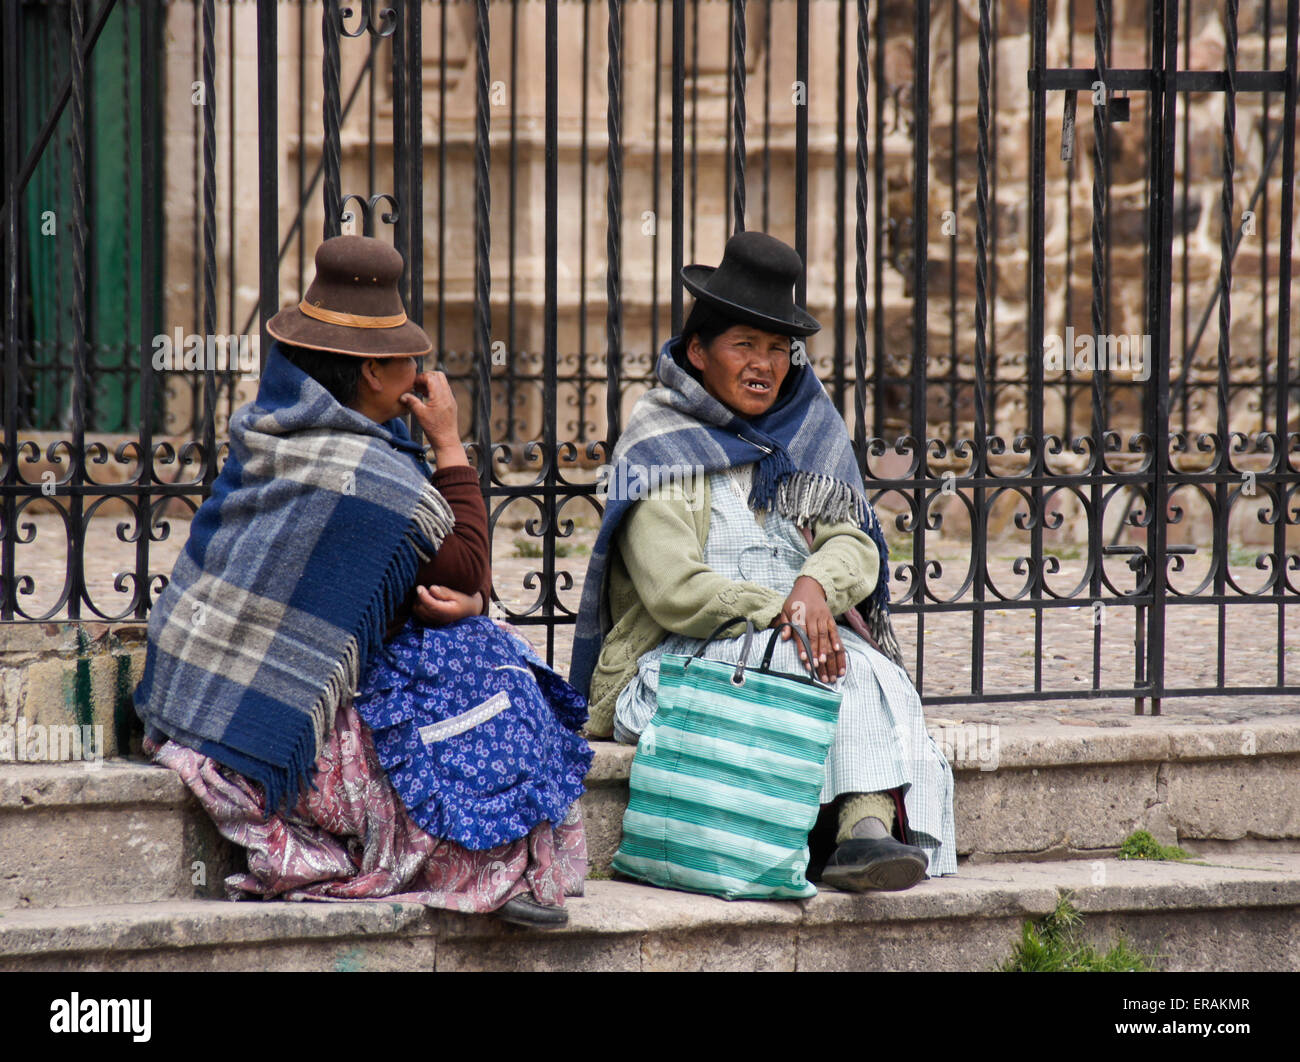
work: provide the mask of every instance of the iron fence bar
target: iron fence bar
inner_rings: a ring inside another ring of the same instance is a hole
[[[297,200],[300,212],[308,194],[306,187],[306,71],[306,4],[298,6],[297,32],[298,61],[297,140]],[[295,229],[298,235],[297,272],[298,284],[297,294],[299,301],[304,293],[303,280],[306,270],[305,232],[296,224],[291,226],[287,238],[291,239]],[[276,271],[278,275],[280,259],[277,255]]]
[[[975,569],[972,591],[977,606],[984,601],[987,577],[987,525],[984,486],[978,485],[988,474],[988,427],[985,362],[987,357],[987,311],[989,162],[991,17],[989,0],[979,0],[978,52],[977,157],[975,266],[975,355],[974,359],[975,395],[974,451],[972,455],[972,473],[977,479],[973,494],[974,510],[971,517],[972,539],[971,548]],[[982,695],[984,683],[984,612],[977,607],[972,611],[971,694]],[[954,47],[953,125],[956,126],[956,51]],[[952,276],[955,284],[955,250]],[[953,372],[956,377],[956,360],[954,351]],[[953,149],[955,158],[956,138],[954,133]],[[956,172],[954,167],[953,178],[955,188]]]
[[[55,348],[56,356],[51,393],[57,403],[63,391],[65,369],[65,331],[66,325],[63,314],[57,314],[55,325]],[[53,136],[54,164],[57,172],[66,172],[65,145],[66,136]],[[64,278],[67,274],[67,240],[57,240],[56,262],[59,276]],[[50,69],[54,69],[54,33],[46,34],[47,44],[45,51],[45,59]],[[34,358],[28,357],[28,364],[34,363]]]
[[[746,0],[731,0],[732,100],[733,144],[733,177],[732,182],[734,231],[739,232],[745,229],[746,194],[746,38]]]
[[[276,0],[259,0],[257,9],[258,111],[259,225],[260,340],[263,356],[269,352],[270,337],[265,325],[279,307],[279,272],[277,223],[279,218],[278,127],[278,14]],[[147,270],[143,273],[146,278],[153,274]]]
[[[699,10],[702,0],[692,0],[691,5],[691,107],[690,130],[690,226],[689,235],[690,257],[692,262],[698,261],[697,244],[698,196],[698,145],[699,75]]]
[[[1169,401],[1168,374],[1170,343],[1169,315],[1171,308],[1172,231],[1172,198],[1177,108],[1177,92],[1169,83],[1177,65],[1178,1],[1153,0],[1153,72],[1158,71],[1149,105],[1153,116],[1153,148],[1151,156],[1153,198],[1161,208],[1150,212],[1152,245],[1161,249],[1149,271],[1147,332],[1153,335],[1153,386],[1148,387],[1148,432],[1152,453],[1151,508],[1148,535],[1148,555],[1151,559],[1151,605],[1147,614],[1147,651],[1146,674],[1153,715],[1160,715],[1164,676],[1167,516],[1169,453]],[[1134,709],[1141,714],[1143,698],[1139,695]]]
[[[770,0],[763,6],[763,36],[762,43],[763,65],[763,111],[762,144],[762,231],[770,232],[771,137],[771,99],[772,85],[771,74],[772,42],[772,4]]]
[[[367,82],[367,198],[375,194],[375,161],[374,138],[376,119],[376,82],[373,57],[378,48],[379,38],[372,31],[367,38],[368,51],[371,58],[369,64],[370,71]],[[399,1],[396,12],[395,34],[401,32],[402,16],[402,8]],[[395,94],[394,104],[396,108],[403,105],[405,92],[400,89]],[[393,38],[394,50],[392,60],[396,68],[399,55],[396,38]],[[405,293],[406,276],[403,276],[399,285],[399,293]],[[400,150],[400,144],[394,143],[395,156]],[[399,232],[401,227],[395,227]]]
[[[71,466],[69,481],[74,489],[69,500],[69,580],[67,584],[69,619],[79,621],[85,592],[84,553],[85,535],[84,500],[79,489],[85,483],[85,446],[86,374],[88,359],[87,311],[88,277],[86,257],[89,166],[86,151],[86,79],[87,57],[82,45],[84,33],[83,0],[69,0],[72,60],[71,125],[71,159],[73,194],[72,255],[74,276],[73,309],[72,451],[69,456]]]
[[[1260,238],[1259,264],[1260,276],[1260,321],[1257,356],[1260,364],[1260,407],[1262,412],[1268,407],[1269,377],[1268,337],[1269,321],[1269,280],[1268,273],[1269,219],[1270,198],[1266,188],[1263,203],[1258,215],[1258,230]],[[1265,70],[1271,67],[1272,0],[1263,0],[1262,7],[1263,49],[1262,63]],[[1261,148],[1261,161],[1266,160],[1270,125],[1269,114],[1271,103],[1270,93],[1264,92],[1261,96],[1260,114]],[[1261,173],[1269,167],[1261,165]],[[1264,424],[1261,416],[1261,430]]]
[[[19,458],[17,436],[18,390],[19,250],[19,209],[6,212],[3,218],[6,266],[4,333],[4,458],[3,535],[0,540],[3,580],[0,620],[11,621],[16,613],[19,582],[15,568],[15,550],[17,531],[17,466]],[[4,34],[4,127],[12,132],[3,151],[6,187],[6,204],[17,203],[20,195],[18,156],[20,138],[18,58],[19,54],[20,7],[16,4],[3,4]]]
[[[993,134],[989,147],[990,193],[992,208],[989,224],[988,337],[987,389],[991,401],[987,410],[988,423],[987,430],[989,434],[997,433],[997,378],[998,230],[999,207],[998,200],[998,160],[996,115],[998,95],[998,49],[994,47],[991,54],[990,85],[991,123]],[[991,40],[997,42],[1000,33],[997,0],[993,0],[991,7]]]
[[[227,142],[228,177],[227,196],[227,269],[228,273],[227,294],[227,329],[232,333],[235,329],[237,289],[237,185],[237,122],[238,118],[237,95],[237,81],[235,74],[236,13],[234,4],[227,4],[227,77],[228,121]]]
[[[1107,84],[1110,43],[1109,30],[1110,0],[1095,0],[1094,44],[1095,85],[1100,85],[1101,103],[1097,101],[1097,88],[1092,98],[1093,160],[1090,279],[1091,283],[1090,322],[1094,338],[1106,334],[1109,315],[1109,147],[1110,91]],[[1088,545],[1091,570],[1089,592],[1095,602],[1101,596],[1103,558],[1102,545],[1103,466],[1106,396],[1103,385],[1103,375],[1095,365],[1091,374],[1090,431],[1090,476],[1088,518]],[[1100,688],[1103,625],[1094,618],[1092,625],[1093,688]],[[1067,392],[1065,411],[1065,436],[1072,434],[1070,400]]]
[[[722,169],[724,213],[723,240],[739,229],[734,229],[734,185],[736,174],[734,163],[734,133],[735,83],[734,69],[735,59],[735,31],[726,34],[726,60],[725,71],[724,148]],[[729,28],[734,27],[736,0],[726,0]],[[691,209],[692,219],[698,213],[698,203],[692,198]],[[697,146],[693,141],[691,146],[693,163]],[[698,63],[693,58],[693,64],[698,70]]]
[[[39,163],[45,148],[49,144],[71,98],[73,76],[71,72],[61,87],[42,127],[21,167],[17,170],[12,189],[0,205],[0,227],[9,221],[10,206],[14,192],[23,192]],[[116,5],[117,0],[104,0],[97,15],[83,33],[79,47],[72,57],[74,64],[78,57],[83,65],[88,61],[108,19]],[[7,127],[16,130],[17,125]],[[11,0],[16,7],[16,0]]]
[[[158,237],[158,213],[150,207],[158,201],[158,175],[160,171],[160,148],[158,131],[152,118],[158,113],[159,83],[155,75],[161,20],[153,5],[142,1],[137,8],[140,53],[138,58],[141,96],[141,245],[139,441],[139,492],[135,507],[136,521],[134,595],[134,616],[146,620],[150,606],[149,550],[153,525],[152,488],[155,478],[153,454],[154,374],[151,369],[152,337],[158,328],[157,283],[159,256]]]
[[[1236,73],[1238,42],[1238,0],[1227,0],[1222,15],[1225,40],[1225,56],[1227,87],[1223,100],[1220,250],[1218,365],[1218,394],[1216,423],[1218,438],[1217,471],[1225,468],[1232,472],[1230,424],[1228,407],[1231,347],[1231,299],[1234,204],[1236,113]],[[1216,481],[1213,532],[1213,556],[1215,593],[1224,593],[1228,560],[1228,493],[1226,484]],[[1224,686],[1226,667],[1226,607],[1220,603],[1218,610],[1216,657],[1218,685]]]
[[[867,180],[866,157],[868,137],[867,105],[869,85],[868,60],[868,0],[857,0],[856,68],[855,209],[855,287],[854,320],[855,332],[854,353],[855,365],[854,388],[854,446],[859,464],[865,471],[868,444],[865,425],[866,362],[866,261],[868,238],[866,218],[867,202]],[[878,291],[874,310],[879,317],[880,304]],[[880,350],[877,346],[875,356],[878,375]],[[875,267],[879,271],[878,255]]]
[[[803,104],[795,110],[795,198],[794,213],[795,249],[800,257],[803,267],[796,281],[796,299],[799,305],[807,305],[808,230],[809,112],[812,104],[809,71],[809,11],[808,0],[798,0],[796,10],[796,77],[803,92]]]
[[[683,294],[680,274],[683,264],[683,218],[684,74],[685,0],[672,0],[673,74],[672,78],[671,187],[672,232],[671,243],[671,335],[680,335],[683,322]],[[658,351],[653,351],[651,355],[653,360]]]
[[[413,299],[411,280],[412,262],[410,228],[413,218],[421,213],[420,207],[413,208],[410,186],[409,146],[406,141],[410,131],[408,103],[413,82],[419,77],[417,68],[408,69],[408,49],[409,20],[412,7],[418,8],[422,0],[394,0],[396,19],[391,43],[392,87],[393,190],[397,205],[398,219],[394,226],[394,247],[402,258],[402,269],[399,281],[399,292],[410,318]],[[378,40],[371,34],[367,51],[369,123],[368,127],[367,198],[376,194],[374,139],[375,107],[375,58]],[[420,427],[414,417],[407,417],[408,425],[418,431]]]
[[[662,44],[661,21],[662,0],[655,0],[654,15],[654,60],[652,118],[651,201],[652,231],[650,237],[651,244],[650,283],[650,354],[652,362],[659,349],[659,327],[660,323],[659,292],[660,168],[660,140]]]
[[[917,476],[929,479],[926,407],[928,340],[928,196],[930,7],[929,3],[917,3],[915,7],[914,36],[913,127],[913,279],[911,431],[912,444],[917,454]],[[919,478],[913,492],[916,517],[913,529],[913,564],[916,602],[923,602],[927,595],[927,576],[925,532],[927,524],[927,489]],[[924,688],[925,612],[918,612],[916,626],[916,671],[914,679],[918,692]]]
[[[444,369],[446,334],[445,281],[446,209],[446,81],[445,73],[446,59],[446,2],[439,2],[439,62],[440,68],[438,82],[438,173],[437,196],[438,229],[437,252],[438,271],[437,290],[436,362],[438,369]]]
[[[1279,231],[1278,313],[1277,318],[1276,445],[1275,467],[1281,474],[1294,475],[1290,456],[1293,438],[1289,432],[1291,294],[1293,273],[1293,260],[1289,250],[1293,246],[1294,213],[1295,163],[1298,83],[1300,79],[1298,44],[1300,40],[1300,0],[1288,0],[1286,12],[1286,47],[1285,68],[1287,83],[1284,99],[1282,127],[1285,132],[1285,147],[1283,155]],[[1277,652],[1278,686],[1285,683],[1285,616],[1284,593],[1287,581],[1283,576],[1291,559],[1286,555],[1286,531],[1289,515],[1285,492],[1279,482],[1274,533],[1274,594],[1277,599],[1278,619]]]
[[[340,129],[341,121],[339,109],[340,93],[340,42],[341,14],[338,0],[324,0],[322,11],[322,31],[323,49],[322,72],[324,97],[322,103],[324,138],[322,149],[325,186],[323,235],[327,239],[340,234],[342,209]]]
[[[1180,340],[1182,357],[1179,380],[1185,379],[1190,368],[1189,362],[1193,354],[1188,348],[1188,339],[1190,316],[1190,241],[1188,237],[1190,198],[1190,167],[1184,163],[1181,176],[1182,202],[1181,293]],[[1178,401],[1181,406],[1180,425],[1185,432],[1189,428],[1189,394],[1176,384],[1171,394],[1171,402]],[[1184,160],[1190,159],[1190,124],[1191,110],[1185,98],[1182,113],[1182,152]],[[1190,67],[1191,36],[1187,33],[1184,40],[1183,67]],[[1191,0],[1184,0],[1184,23],[1191,25]],[[1148,105],[1148,144],[1152,143],[1151,132],[1152,108]],[[1122,529],[1122,520],[1117,535]]]
[[[544,273],[543,357],[545,370],[543,413],[544,510],[543,575],[542,611],[546,626],[546,661],[554,665],[556,596],[555,548],[557,533],[557,494],[559,457],[556,410],[558,350],[557,334],[558,286],[558,0],[545,0],[545,87]]]
[[[191,285],[192,299],[190,320],[196,327],[201,325],[203,306],[203,256],[201,252],[203,245],[203,212],[201,208],[203,193],[203,152],[202,107],[191,106],[191,118],[193,198],[192,224]],[[193,0],[192,40],[196,43],[192,49],[192,85],[200,84],[202,76],[202,5],[200,0]],[[202,383],[192,378],[187,383],[189,387],[191,427],[201,422]]]
[[[409,95],[407,115],[409,125],[406,138],[408,171],[408,202],[401,205],[400,210],[407,219],[410,229],[409,260],[410,300],[408,312],[417,325],[424,326],[424,248],[423,235],[424,201],[423,175],[424,167],[423,118],[423,39],[422,0],[414,0],[409,4],[406,42],[408,49],[407,67],[409,80],[405,92],[398,86],[397,95]]]
[[[443,235],[446,231],[446,80],[445,73],[447,38],[447,0],[442,0],[439,6],[439,60],[441,68],[438,84],[438,113],[439,117],[438,164],[438,279],[437,363],[440,370],[444,366],[446,337],[445,263],[446,239]]]
[[[959,137],[958,120],[958,80],[960,69],[960,53],[958,0],[952,0],[949,13],[950,45],[949,170],[949,203],[954,227],[959,213],[959,187],[958,164]],[[955,232],[948,237],[948,333],[949,360],[947,377],[949,408],[949,438],[955,440],[958,436],[957,415],[959,380],[957,340],[957,242]]]
[[[886,83],[884,74],[885,26],[880,3],[875,3],[874,36],[875,40],[873,90],[874,107],[872,165],[872,221],[874,234],[872,272],[872,339],[873,361],[872,375],[873,389],[872,433],[876,437],[884,436],[885,384],[885,354],[883,280],[885,256],[884,247],[886,225],[884,124],[883,119]],[[866,24],[866,7],[859,9],[859,46],[862,63],[867,61],[866,40],[861,27]],[[859,90],[864,100],[868,85],[859,74]],[[859,130],[859,140],[866,141],[866,128],[863,124]]]
[[[1029,83],[1031,92],[1029,193],[1029,261],[1028,280],[1029,322],[1027,347],[1030,435],[1036,446],[1036,456],[1030,468],[1035,474],[1042,470],[1043,411],[1041,402],[1033,399],[1043,394],[1044,374],[1044,314],[1045,280],[1044,243],[1045,239],[1046,121],[1046,91],[1041,74],[1046,65],[1047,0],[1035,0],[1032,13],[1031,60]],[[1035,608],[1033,691],[1037,694],[1042,692],[1042,609]],[[1033,538],[1031,562],[1036,572],[1041,566],[1041,532]],[[1033,490],[1033,513],[1036,518],[1041,509],[1041,489]]]
[[[606,326],[606,462],[621,432],[622,308],[621,279],[622,231],[622,0],[608,0],[607,52],[607,184],[606,295],[607,303]]]
[[[125,90],[121,95],[123,198],[127,204],[134,204],[132,172],[134,161],[131,104],[131,93]],[[123,337],[114,368],[120,370],[123,395],[122,420],[116,426],[124,431],[129,422],[125,407],[129,403],[131,384],[130,359],[132,354],[130,340],[130,323],[124,319]],[[132,231],[130,225],[123,229],[121,278],[123,306],[130,308],[133,301],[133,276]],[[131,62],[132,44],[130,0],[123,0],[121,18],[122,28],[121,74],[123,86],[130,85],[134,73]]]
[[[518,364],[518,352],[516,285],[517,281],[518,181],[517,94],[515,87],[519,84],[518,65],[518,20],[520,4],[511,4],[510,22],[509,79],[511,87],[508,121],[508,153],[509,175],[507,186],[507,275],[506,279],[507,299],[507,350],[512,364]],[[505,431],[507,437],[513,437],[513,419],[516,406],[516,391],[517,377],[514,372],[507,372],[504,379]]]
[[[202,76],[204,95],[202,119],[203,197],[203,326],[205,339],[216,334],[216,184],[215,81],[215,0],[202,0]],[[210,486],[216,475],[215,411],[217,382],[215,366],[208,364],[204,372],[202,443],[203,471],[202,479],[205,486]]]
[[[587,202],[589,145],[588,141],[590,44],[590,0],[582,0],[582,38],[581,59],[582,81],[579,156],[579,240],[578,326],[577,405],[577,439],[582,442],[587,437],[586,422],[587,395],[589,388],[587,329],[587,286],[588,268],[587,253],[588,219]]]
[[[836,139],[834,151],[834,187],[835,225],[833,326],[834,334],[832,390],[834,406],[843,414],[846,388],[845,340],[846,312],[845,302],[846,268],[845,237],[847,186],[846,174],[847,100],[847,0],[837,0],[836,95]],[[857,441],[861,434],[855,390],[854,431],[855,449],[860,464],[863,456]]]
[[[476,443],[480,488],[486,500],[490,492],[492,453],[491,443],[490,286],[490,121],[489,110],[490,72],[490,21],[488,0],[476,0],[476,81],[474,177],[475,201],[475,271],[474,339],[478,376]]]

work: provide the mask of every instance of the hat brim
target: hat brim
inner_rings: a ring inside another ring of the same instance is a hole
[[[735,318],[737,322],[751,324],[777,334],[796,336],[812,335],[821,329],[821,323],[800,307],[794,306],[793,320],[772,316],[720,297],[710,292],[705,285],[709,277],[716,271],[716,266],[690,265],[682,268],[681,275],[685,287],[698,299],[702,300]]]
[[[421,327],[410,321],[392,328],[361,328],[332,324],[309,317],[295,305],[283,309],[267,322],[267,332],[277,340],[301,347],[363,358],[417,357],[429,354],[434,349],[430,337]]]

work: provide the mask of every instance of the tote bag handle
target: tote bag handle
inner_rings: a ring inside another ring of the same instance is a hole
[[[748,660],[752,642],[756,629],[752,621],[743,616],[735,616],[721,623],[709,636],[699,648],[684,664],[684,668],[688,668],[691,661],[701,657],[711,642],[716,639],[721,632],[743,621],[746,627],[740,658],[732,677],[732,682],[737,685],[743,684],[744,672]]]
[[[778,635],[782,627],[789,627],[800,643],[808,660],[812,662],[813,656],[809,642],[802,628],[792,622],[784,621],[773,628],[773,635],[769,642],[761,662],[759,670],[763,672],[770,672],[771,659],[778,639]]]
[[[720,633],[741,622],[745,622],[746,628],[738,663],[730,681],[737,685],[742,685],[753,639],[757,629],[751,620],[742,616],[735,616],[725,621],[716,628],[690,658],[685,662],[684,667],[688,668],[691,660],[700,658],[711,643]],[[771,672],[771,660],[782,627],[789,627],[797,638],[808,660],[813,660],[811,647],[804,631],[796,624],[785,621],[772,628],[772,634],[758,669],[762,673],[784,675],[784,672]],[[814,684],[824,688],[830,688],[813,677],[809,680]],[[802,681],[804,676],[796,676]]]

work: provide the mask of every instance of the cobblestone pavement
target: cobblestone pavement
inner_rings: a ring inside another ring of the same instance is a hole
[[[1046,723],[1115,726],[1138,724],[1132,698],[1089,699],[1097,661],[1101,689],[1130,685],[1134,678],[1134,608],[1115,604],[1098,611],[1085,596],[1081,603],[1042,610],[1041,638],[1035,642],[1035,611],[1014,606],[988,608],[984,620],[983,688],[986,695],[1029,692],[1035,688],[1035,667],[1041,658],[1041,690],[1079,692],[1079,697],[1006,702],[971,694],[972,612],[932,610],[924,618],[924,658],[920,684],[926,698],[964,697],[960,703],[927,704],[930,722]],[[1166,613],[1166,687],[1203,688],[1218,685],[1220,609],[1171,597]],[[1228,688],[1277,683],[1279,618],[1276,605],[1240,603],[1222,609],[1223,657]],[[116,540],[115,527],[124,517],[103,507],[88,536],[85,559],[90,600],[109,616],[122,612],[130,601],[130,582],[122,594],[113,589],[115,572],[134,569],[135,545]],[[32,542],[16,547],[16,574],[33,578],[35,592],[24,607],[41,616],[58,601],[65,574],[66,548],[62,520],[53,514],[29,516],[37,530]],[[520,556],[541,546],[521,529],[498,525],[494,541],[495,590],[506,609],[517,614],[529,611],[541,596],[541,557]],[[1231,723],[1300,712],[1300,696],[1232,696],[1220,694],[1202,697],[1166,697],[1162,717],[1168,723]],[[970,545],[948,540],[926,558],[939,561],[942,572],[929,581],[930,594],[940,602],[954,598],[968,576]],[[561,543],[569,555],[556,557],[556,573],[570,572],[573,586],[558,591],[563,608],[577,610],[594,530],[581,527]],[[991,579],[1004,596],[1013,596],[1026,577],[1013,572],[1017,545],[993,545],[987,562]],[[174,520],[168,539],[150,546],[150,571],[169,572],[189,530],[186,520]],[[1286,679],[1300,679],[1300,603],[1284,610]],[[1059,572],[1047,577],[1048,587],[1064,596],[1084,579],[1085,560],[1062,557]],[[1170,573],[1171,586],[1190,594],[1207,578],[1208,557],[1194,556],[1182,573]],[[1259,587],[1268,576],[1255,568],[1253,551],[1234,556],[1230,574],[1245,590]],[[916,614],[899,614],[895,623],[914,680],[918,626]],[[561,672],[567,672],[574,625],[566,622],[555,627],[551,652]],[[546,655],[547,629],[524,619],[516,625]],[[1118,558],[1106,572],[1122,591],[1133,586],[1131,574]]]

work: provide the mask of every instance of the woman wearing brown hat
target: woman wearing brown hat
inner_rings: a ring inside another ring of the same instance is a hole
[[[792,620],[806,630],[814,659],[808,660],[784,628],[772,666],[792,674],[804,667],[844,693],[820,801],[836,837],[821,880],[848,890],[909,888],[924,876],[956,872],[951,770],[925,728],[919,698],[905,671],[888,614],[888,552],[844,424],[810,365],[803,342],[821,326],[792,297],[803,264],[792,248],[765,234],[747,231],[729,239],[720,267],[688,266],[681,275],[696,300],[680,335],[667,341],[655,366],[661,385],[640,398],[613,453],[610,483],[631,483],[648,468],[694,468],[699,491],[611,492],[584,586],[569,680],[590,698],[589,733],[634,744],[655,713],[660,658],[667,653],[693,655],[721,622],[743,615],[761,629]],[[743,641],[740,636],[711,640],[703,655],[736,664]]]
[[[188,544],[150,615],[147,662],[135,700],[154,759],[178,771],[225,835],[247,851],[249,870],[226,879],[227,895],[319,899],[405,899],[539,927],[565,924],[564,895],[581,895],[587,852],[577,803],[592,752],[576,733],[586,719],[585,701],[512,630],[485,615],[491,590],[487,520],[478,484],[459,440],[455,400],[443,373],[419,373],[416,360],[433,347],[424,331],[406,318],[397,286],[403,260],[379,240],[348,236],[325,241],[316,254],[316,276],[300,305],[283,310],[267,326],[275,339],[254,401],[231,416],[229,457],[192,524]],[[433,448],[438,471],[431,473],[400,418],[410,412]]]

